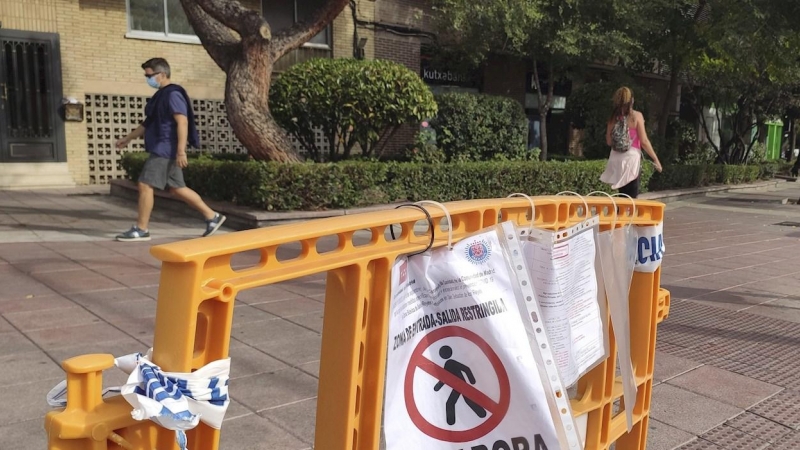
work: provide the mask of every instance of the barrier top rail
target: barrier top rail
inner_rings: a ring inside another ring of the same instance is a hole
[[[224,235],[160,245],[152,248],[151,253],[161,261],[178,263],[183,262],[202,261],[215,256],[238,253],[295,242],[301,242],[336,235],[351,237],[356,231],[369,230],[373,232],[372,243],[377,243],[387,227],[394,224],[403,226],[402,234],[395,241],[387,240],[388,244],[396,246],[399,253],[415,250],[407,247],[409,243],[427,246],[426,236],[415,237],[408,224],[425,219],[424,214],[418,210],[402,208],[395,210],[387,210],[308,221],[301,224],[286,224],[268,228],[249,230],[238,232],[235,241]],[[536,208],[535,225],[555,229],[566,228],[584,219],[584,204],[588,203],[592,213],[600,216],[602,226],[610,226],[614,219],[614,204],[622,213],[617,218],[629,218],[633,208],[631,200],[618,198],[614,201],[604,197],[589,197],[545,196],[533,198]],[[453,237],[456,241],[466,235],[530,211],[529,200],[517,198],[502,198],[459,201],[444,203],[453,218]],[[633,225],[655,225],[663,220],[663,204],[655,201],[635,200],[636,216],[633,220]],[[428,211],[436,224],[445,217],[445,213],[438,208],[427,206]],[[446,235],[438,226],[434,248],[446,244]],[[475,220],[464,220],[477,212],[484,213],[478,228],[474,226]],[[353,246],[349,239],[339,242],[339,250]],[[525,219],[516,221],[520,224],[529,222]],[[631,222],[626,221],[615,224],[621,226]]]

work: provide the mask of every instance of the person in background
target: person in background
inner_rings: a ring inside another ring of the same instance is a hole
[[[653,161],[655,168],[658,172],[662,172],[662,166],[646,134],[644,117],[640,112],[633,109],[634,99],[632,91],[627,87],[622,87],[615,92],[613,99],[613,109],[607,124],[606,142],[612,148],[605,170],[599,179],[613,188],[633,198],[637,198],[639,193],[642,155],[642,148]]]
[[[150,241],[150,235],[148,227],[154,201],[154,189],[168,189],[172,195],[188,204],[203,215],[206,223],[205,231],[202,236],[209,236],[215,233],[225,221],[226,217],[210,209],[197,193],[185,185],[182,169],[188,166],[187,144],[200,149],[198,133],[195,126],[194,115],[188,95],[184,89],[170,80],[170,66],[164,58],[153,58],[141,65],[147,84],[157,90],[145,108],[145,121],[135,130],[116,143],[116,148],[123,149],[133,140],[144,136],[145,151],[150,154],[143,167],[138,183],[139,194],[137,223],[129,230],[115,237],[119,241]]]

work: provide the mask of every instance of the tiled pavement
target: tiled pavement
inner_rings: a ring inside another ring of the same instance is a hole
[[[773,201],[781,198],[798,199],[800,190],[789,182],[783,190],[768,194],[717,196],[679,205],[668,210],[665,226],[667,253],[663,267],[662,286],[670,290],[673,298],[670,317],[658,327],[656,373],[658,385],[654,388],[649,450],[670,449],[688,439],[694,440],[678,448],[689,450],[751,449],[800,450],[800,289],[800,227],[800,223],[775,225],[784,222],[800,222],[800,206],[779,204]]]
[[[783,191],[772,193],[721,195],[670,205],[665,222],[667,252],[661,284],[672,292],[671,316],[659,326],[656,375],[648,449],[800,449],[800,232],[800,228],[773,225],[782,222],[800,222],[800,206],[778,204],[769,200],[800,197],[800,188],[788,182]],[[58,363],[71,356],[87,353],[125,354],[145,350],[151,345],[159,263],[148,254],[150,244],[196,236],[201,221],[157,213],[152,230],[160,238],[149,244],[120,244],[108,239],[130,225],[135,215],[133,204],[110,198],[96,187],[54,192],[0,192],[0,449],[39,450],[47,447],[42,417],[48,409],[43,396],[64,376]],[[324,278],[317,276],[241,293],[237,300],[232,343],[232,402],[222,433],[222,449],[304,449],[313,444]],[[124,377],[114,369],[105,375],[107,385],[119,385]]]
[[[0,191],[0,243],[109,241],[116,235],[130,228],[136,221],[136,203],[109,196],[109,186],[88,186],[63,190],[13,191]],[[174,240],[196,237],[203,232],[205,226],[199,214],[195,217],[187,217],[160,210],[157,205],[152,217],[154,235]],[[149,252],[141,252],[149,258]]]

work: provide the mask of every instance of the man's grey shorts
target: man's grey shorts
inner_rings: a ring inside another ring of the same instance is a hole
[[[163,190],[165,187],[178,188],[186,187],[183,176],[182,170],[177,164],[175,160],[162,157],[151,154],[144,165],[138,181],[154,188]]]

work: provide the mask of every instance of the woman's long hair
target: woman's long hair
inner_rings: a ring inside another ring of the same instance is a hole
[[[612,99],[613,103],[613,109],[609,119],[610,124],[620,117],[625,117],[632,111],[633,93],[631,89],[627,87],[620,87],[614,94]]]

